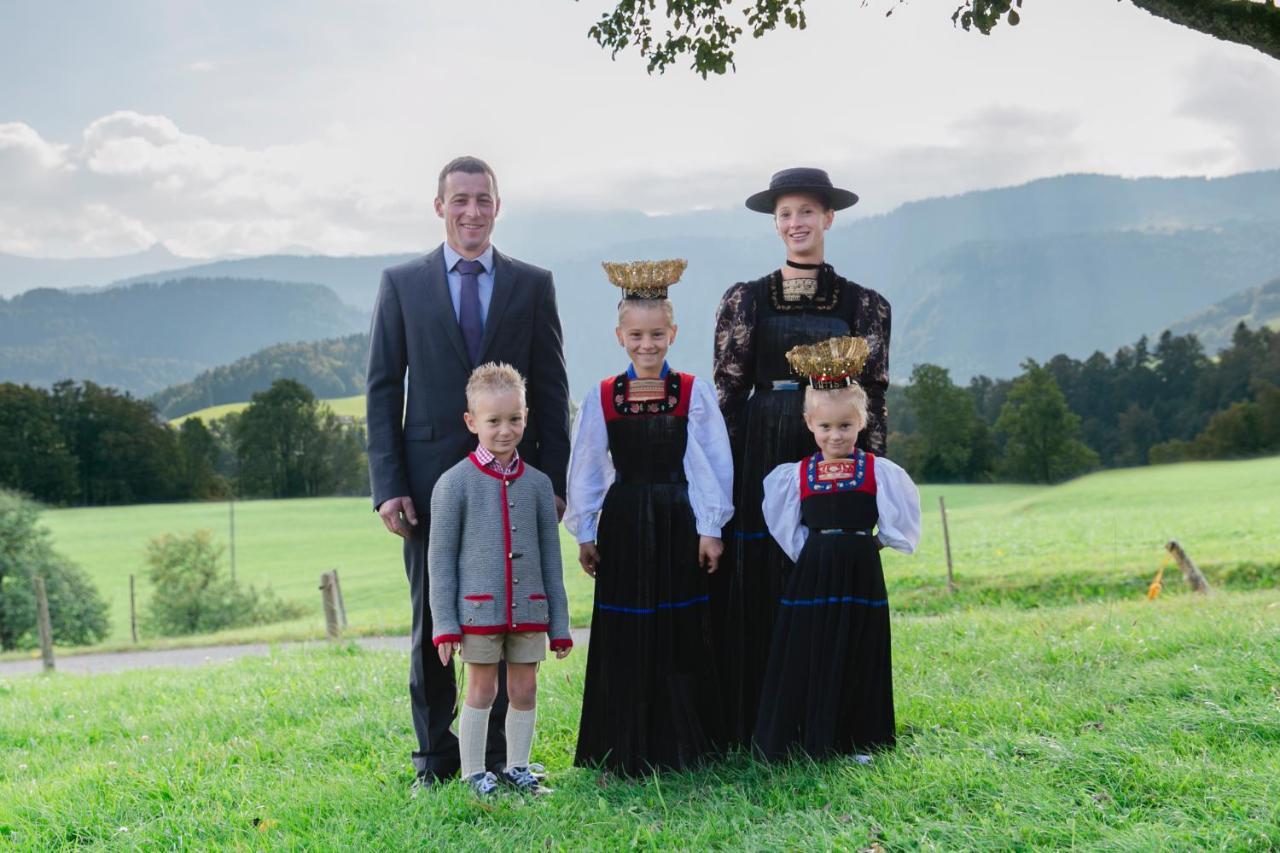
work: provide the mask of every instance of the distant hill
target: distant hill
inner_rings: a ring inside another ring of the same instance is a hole
[[[1132,179],[1094,175],[1072,175],[1043,179],[1018,186],[915,201],[883,215],[857,218],[856,209],[841,213],[827,239],[829,259],[843,274],[886,295],[894,307],[892,373],[902,381],[917,361],[930,360],[951,368],[957,381],[978,373],[1009,377],[1026,356],[1041,358],[1060,352],[1082,357],[1097,348],[1109,352],[1154,329],[1177,323],[1225,298],[1280,274],[1280,170],[1218,178]],[[620,370],[626,360],[612,337],[617,293],[604,279],[599,261],[682,256],[690,262],[684,281],[673,291],[681,330],[671,362],[701,375],[709,375],[714,312],[721,294],[733,282],[760,276],[778,265],[782,253],[769,218],[740,209],[650,217],[637,212],[524,211],[502,216],[494,236],[499,249],[555,272],[573,395],[579,398],[603,371]],[[324,284],[361,312],[370,310],[382,269],[417,255],[421,251],[364,257],[281,255],[217,261],[187,269],[230,279],[249,277]],[[306,338],[282,333],[260,345]],[[149,272],[142,279],[166,278]]]
[[[0,298],[39,288],[80,288],[91,287],[146,273],[159,273],[189,266],[198,261],[173,254],[163,244],[156,244],[144,251],[115,257],[59,259],[36,258],[0,253]]]
[[[320,403],[328,407],[341,418],[350,418],[355,420],[364,421],[366,417],[365,395],[360,394],[339,398],[320,398]],[[207,423],[230,414],[243,411],[250,404],[247,400],[243,402],[227,403],[204,408],[173,418],[170,422],[172,426],[179,426],[189,418],[198,417]]]
[[[1280,278],[1276,278],[1263,285],[1238,292],[1169,327],[1176,334],[1195,333],[1204,346],[1207,353],[1213,354],[1230,344],[1234,330],[1240,322],[1245,322],[1252,330],[1264,326],[1280,330]]]
[[[46,385],[65,378],[86,379],[145,395],[281,340],[311,340],[348,334],[367,327],[365,314],[342,303],[332,291],[320,286],[257,280],[221,279],[182,279],[161,284],[144,284],[92,293],[72,293],[47,289],[37,290],[0,302],[0,380]]]
[[[163,416],[173,419],[205,408],[247,402],[254,393],[267,389],[277,379],[286,378],[300,381],[321,398],[344,398],[364,393],[368,348],[368,333],[358,333],[339,338],[274,345],[237,360],[231,364],[203,372],[191,381],[169,387],[152,396],[151,400]]]

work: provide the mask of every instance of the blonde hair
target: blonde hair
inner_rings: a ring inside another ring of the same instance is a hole
[[[674,318],[674,306],[669,298],[653,299],[623,298],[618,305],[618,326],[622,325],[626,311],[630,308],[636,307],[651,308],[661,308],[666,318],[667,324],[672,327],[675,323]]]
[[[806,415],[810,410],[812,401],[820,395],[829,398],[848,397],[859,417],[859,430],[866,428],[868,416],[867,412],[869,401],[865,391],[859,384],[855,383],[846,387],[830,389],[818,389],[808,385],[805,390],[804,405],[804,411]]]
[[[468,410],[474,412],[477,397],[483,394],[518,393],[523,405],[525,399],[525,380],[515,368],[508,364],[500,362],[489,362],[476,367],[470,375],[466,388]]]

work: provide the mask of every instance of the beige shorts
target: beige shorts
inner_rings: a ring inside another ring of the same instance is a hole
[[[461,658],[465,663],[486,664],[495,664],[504,659],[509,663],[536,663],[546,660],[547,636],[546,632],[521,632],[500,634],[463,634],[461,650]]]

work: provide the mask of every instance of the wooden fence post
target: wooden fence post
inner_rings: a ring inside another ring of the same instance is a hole
[[[33,580],[37,603],[37,620],[44,672],[52,672],[55,668],[55,663],[52,639],[52,633],[48,602],[44,579],[37,575]]]
[[[338,617],[334,578],[332,572],[324,572],[321,576],[320,583],[326,626],[326,633],[329,639],[338,639],[341,630]]]
[[[130,621],[132,641],[135,645],[138,643],[137,621],[136,614],[135,576],[130,574],[129,579],[130,601]]]
[[[947,515],[944,498],[940,494],[939,501],[943,531],[947,571],[947,588],[948,594],[954,594],[956,587],[953,578],[953,568],[952,557],[949,538],[949,532]]]
[[[347,615],[345,607],[345,602],[339,578],[338,570],[334,569],[331,573],[332,576],[341,628],[345,630],[348,626]]]
[[[1176,540],[1170,540],[1166,545],[1166,549],[1178,564],[1186,581],[1195,592],[1202,594],[1208,594],[1210,588],[1206,578]]]

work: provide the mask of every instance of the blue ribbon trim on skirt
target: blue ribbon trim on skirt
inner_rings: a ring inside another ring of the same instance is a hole
[[[734,531],[734,537],[738,539],[753,540],[765,539],[769,536],[768,532],[747,532],[738,530],[740,531]]]
[[[602,611],[615,612],[643,615],[654,615],[658,610],[683,608],[696,604],[709,602],[709,595],[702,595],[688,600],[673,602],[661,602],[652,608],[637,608],[597,603],[596,607]]]
[[[850,596],[832,596],[813,599],[794,600],[783,598],[779,600],[782,606],[811,606],[848,603],[874,607],[880,607],[887,606],[889,600],[873,600],[865,598]]]

